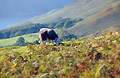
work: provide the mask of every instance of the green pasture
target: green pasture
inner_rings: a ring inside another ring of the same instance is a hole
[[[0,39],[0,46],[5,46],[12,45],[17,41],[19,37],[22,37],[26,40],[24,41],[30,42],[34,42],[32,41],[38,40],[38,33],[32,33],[34,34],[29,34],[16,37],[5,39]]]

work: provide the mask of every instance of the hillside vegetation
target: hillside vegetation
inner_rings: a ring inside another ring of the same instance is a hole
[[[42,24],[36,23],[38,24],[31,23],[19,26],[13,27],[8,28],[3,30],[0,30],[0,39],[3,39],[15,37],[27,34],[36,33],[38,33],[41,28],[49,28],[62,30],[62,33],[67,33],[68,34],[66,30],[65,32],[65,29],[73,26],[73,24],[74,26],[76,22],[79,22],[83,20],[82,18],[78,19],[73,19],[67,18],[65,19],[59,19],[59,20],[49,24]],[[71,36],[68,37],[71,38]],[[70,33],[69,35],[71,35]]]
[[[120,76],[120,32],[118,31],[113,32],[109,31],[110,32],[107,32],[103,35],[94,36],[88,37],[81,39],[76,39],[78,40],[73,39],[69,41],[64,41],[60,43],[62,44],[58,46],[46,45],[34,45],[28,44],[28,46],[22,47],[15,47],[1,48],[0,51],[0,77],[3,78],[49,78],[119,78]]]
[[[3,39],[10,38],[23,35],[33,33],[38,33],[40,29],[40,28],[44,28],[48,27],[47,24],[33,24],[31,23],[29,24],[16,27],[12,27],[2,30],[0,30],[0,39]]]

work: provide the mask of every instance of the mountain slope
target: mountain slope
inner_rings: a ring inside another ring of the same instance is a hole
[[[83,36],[91,34],[105,29],[111,26],[118,25],[120,25],[120,1],[113,3],[110,7],[106,8],[100,12],[99,12],[96,14],[92,16],[91,16],[85,20],[76,24],[76,25],[68,29],[69,34],[70,33],[73,33],[79,36]]]

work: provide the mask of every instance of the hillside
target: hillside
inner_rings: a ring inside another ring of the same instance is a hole
[[[107,8],[106,8],[99,12],[94,15],[91,16],[81,22],[77,23],[72,27],[68,29],[69,34],[70,33],[74,33],[74,34],[79,36],[83,36],[96,33],[97,32],[101,31],[108,28],[112,26],[119,26],[120,24],[120,1],[118,1],[112,4]]]
[[[29,44],[28,46],[22,47],[14,47],[0,48],[0,77],[3,78],[24,78],[28,77],[33,78],[81,78],[79,77],[86,78],[119,78],[120,76],[120,50],[120,32],[111,32],[109,31],[104,34],[106,35],[102,35],[87,37],[82,39],[78,39],[78,40],[73,39],[70,41],[64,41],[60,43],[62,44],[58,46],[46,45],[33,45]]]

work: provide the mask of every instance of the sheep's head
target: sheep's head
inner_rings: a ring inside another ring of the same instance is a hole
[[[56,45],[60,45],[60,40],[61,42],[60,38],[55,38],[55,41]]]

